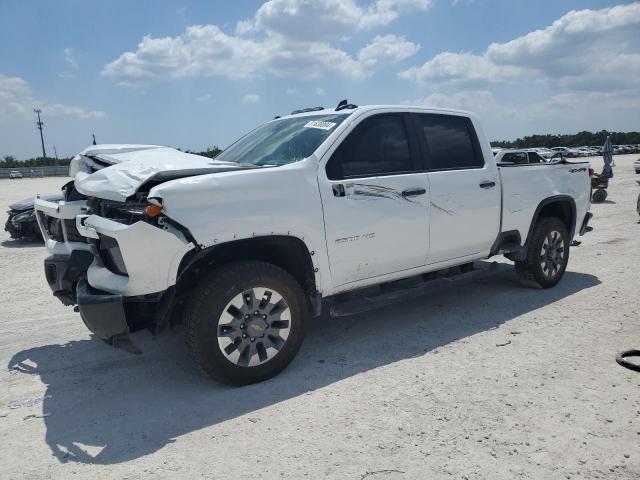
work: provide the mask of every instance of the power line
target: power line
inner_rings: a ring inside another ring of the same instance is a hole
[[[37,115],[37,120],[36,125],[40,132],[41,141],[43,158],[46,158],[46,154],[44,142],[43,137],[43,123],[40,118],[41,109],[34,109],[34,113],[38,114]]]

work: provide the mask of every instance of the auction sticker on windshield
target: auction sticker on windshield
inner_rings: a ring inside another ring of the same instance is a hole
[[[313,128],[325,130],[329,130],[333,128],[333,127],[337,124],[332,122],[318,121],[309,121],[308,123],[303,126],[306,128]]]

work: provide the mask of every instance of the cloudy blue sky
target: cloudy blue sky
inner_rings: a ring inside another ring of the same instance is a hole
[[[71,155],[89,144],[91,132],[103,143],[151,143],[198,149],[213,145],[224,146],[257,124],[298,107],[336,104],[342,97],[359,104],[386,103],[409,103],[470,109],[481,115],[491,139],[508,139],[531,133],[568,133],[583,130],[640,130],[640,2],[615,2],[600,0],[309,0],[231,1],[87,0],[16,1],[0,0],[0,154],[26,158],[40,153],[33,108],[42,108],[47,149],[56,146],[59,155]]]

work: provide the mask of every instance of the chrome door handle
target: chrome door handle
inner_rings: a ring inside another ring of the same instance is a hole
[[[493,181],[485,181],[479,184],[480,188],[487,189],[492,188],[496,186],[496,183]]]

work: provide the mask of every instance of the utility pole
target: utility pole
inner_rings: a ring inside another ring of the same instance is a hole
[[[92,134],[93,140],[93,145],[97,145],[96,144],[95,134]]]
[[[46,154],[43,137],[43,123],[40,118],[41,109],[34,109],[34,113],[38,114],[37,115],[37,124],[36,122],[37,127],[40,131],[40,133],[42,149],[43,158],[46,158]]]
[[[54,154],[57,161],[58,159],[57,151],[55,146],[53,146],[54,152]]]

